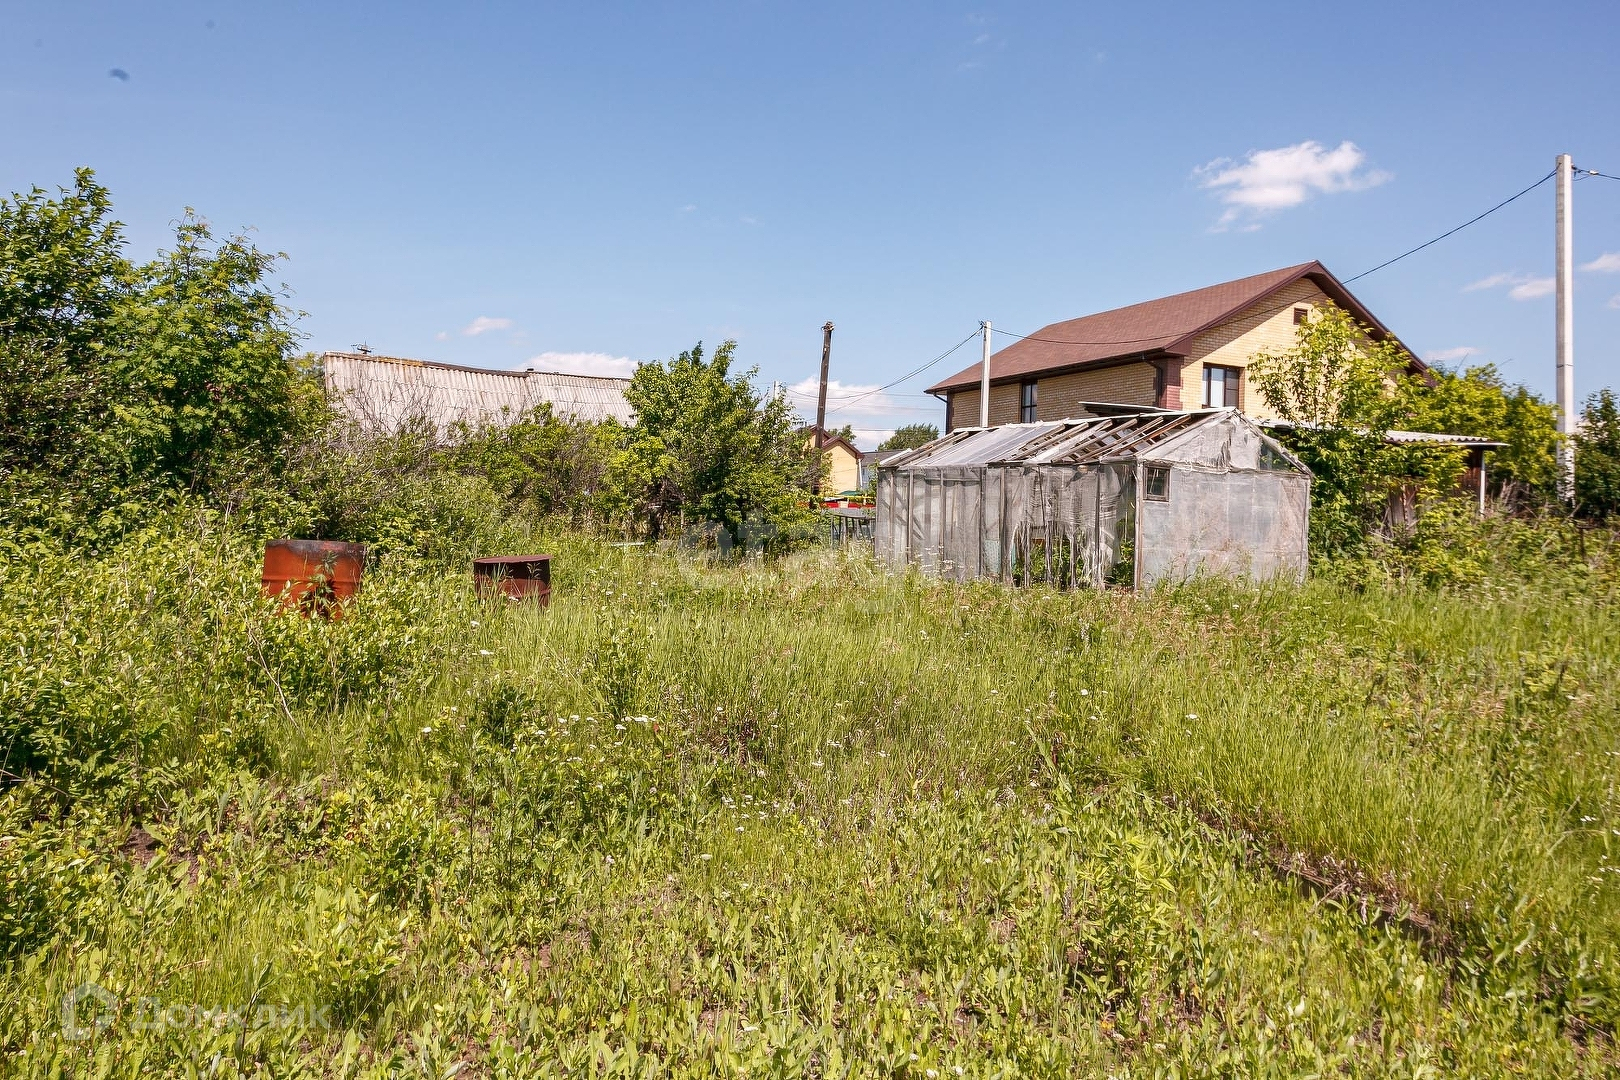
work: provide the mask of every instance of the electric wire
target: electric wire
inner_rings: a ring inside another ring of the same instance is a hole
[[[1446,239],[1509,205],[1556,176],[1555,168],[1531,184],[1472,218],[1449,230],[1388,260],[1343,280],[1343,284],[1348,285],[1384,269]],[[1130,339],[1096,340],[1070,340],[1039,337],[992,327],[992,333],[1016,339],[1063,345],[1105,346],[1143,344],[1165,340],[1166,334]],[[980,333],[977,329],[948,350],[896,380],[845,400],[828,412],[840,411],[865,398],[892,388],[915,377],[947,358]],[[1620,177],[1593,170],[1577,170],[1580,178],[1593,177],[1616,180]],[[1256,315],[1269,315],[1297,305],[1298,301],[1291,301],[1261,311]],[[810,395],[784,388],[785,392],[808,399]]]
[[[1383,269],[1443,240],[1494,213],[1544,184],[1556,174],[1555,168],[1530,185],[1467,221],[1391,259],[1343,280],[1342,284],[1348,285]],[[1144,338],[1105,340],[1066,340],[1019,334],[993,327],[993,332],[1015,338],[1062,345],[1128,345],[1162,341],[1170,335],[1162,334]],[[1297,304],[1296,300],[1254,313],[1258,315],[1274,314]],[[1582,174],[1615,179],[1619,178],[1589,170]]]
[[[890,383],[872,389],[844,400],[835,408],[829,408],[829,414],[849,408],[854,403],[903,383],[944,360],[981,333],[977,328],[949,349]]]
[[[1544,183],[1555,175],[1558,170],[1554,169],[1532,184],[1473,218],[1450,230],[1416,247],[1372,268],[1345,280],[1346,285],[1385,268],[1442,240],[1496,212]]]

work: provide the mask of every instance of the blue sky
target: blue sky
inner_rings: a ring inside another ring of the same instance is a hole
[[[1561,150],[1583,167],[1620,175],[1620,4],[1576,1],[1554,5],[1405,2],[1321,9],[1297,4],[300,4],[6,4],[0,46],[0,187],[59,186],[86,164],[110,187],[137,256],[155,250],[184,206],[289,256],[280,269],[313,350],[367,343],[380,352],[491,367],[558,366],[607,371],[732,337],[763,380],[805,385],[818,365],[822,322],[834,320],[833,399],[895,379],[971,333],[982,318],[1014,331],[1314,258],[1346,278],[1458,224],[1546,173]],[[1551,183],[1453,238],[1351,287],[1422,356],[1498,363],[1509,377],[1550,395],[1553,371]],[[1620,384],[1620,182],[1593,178],[1575,186],[1577,300],[1578,393]],[[974,358],[972,343],[919,378],[833,414],[871,444],[884,429],[944,412],[921,389]]]

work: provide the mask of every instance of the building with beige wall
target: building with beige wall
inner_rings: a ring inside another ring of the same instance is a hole
[[[1330,303],[1344,309],[1378,341],[1395,336],[1319,262],[1312,262],[1051,325],[1017,340],[991,357],[990,425],[1078,418],[1097,414],[1089,405],[1107,403],[1185,411],[1213,407],[1235,407],[1251,417],[1268,420],[1273,415],[1246,375],[1250,358],[1260,352],[1281,352],[1295,345],[1296,325],[1311,317],[1313,308]],[[976,364],[928,388],[946,402],[946,431],[979,425],[981,364]],[[1423,363],[1407,351],[1413,371],[1424,371]]]
[[[859,490],[862,486],[862,452],[841,436],[823,430],[822,451],[827,461],[828,475],[822,494],[826,496]],[[815,428],[810,426],[801,429],[809,445],[813,447],[815,439]]]

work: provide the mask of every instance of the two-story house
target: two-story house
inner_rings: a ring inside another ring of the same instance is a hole
[[[1093,416],[1088,404],[1134,405],[1181,411],[1212,407],[1235,407],[1258,420],[1272,415],[1245,375],[1250,356],[1262,351],[1283,352],[1294,345],[1297,325],[1310,318],[1313,307],[1331,302],[1345,310],[1378,341],[1395,336],[1320,263],[1315,261],[1050,325],[1007,346],[991,357],[990,425]],[[981,364],[977,363],[928,388],[946,402],[946,430],[979,425]],[[1420,359],[1408,353],[1413,372],[1426,371]]]

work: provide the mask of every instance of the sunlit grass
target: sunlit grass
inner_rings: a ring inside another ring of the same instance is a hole
[[[468,1061],[474,1075],[771,1073],[957,1075],[1416,1073],[1598,1075],[1611,1068],[1620,877],[1612,868],[1619,630],[1608,595],[1514,588],[1456,594],[1195,584],[1146,596],[949,585],[827,553],[741,568],[539,536],[558,555],[551,608],[477,603],[459,571],[385,565],[343,623],[307,624],[266,614],[253,600],[253,549],[230,539],[176,542],[72,591],[51,583],[50,569],[8,568],[6,619],[57,612],[57,635],[27,635],[33,674],[7,668],[15,696],[83,678],[131,701],[144,771],[87,784],[68,818],[47,791],[7,793],[10,865],[8,899],[72,917],[28,940],[0,990],[0,1045],[16,1071],[82,1070],[102,1055],[116,1072],[212,1061],[227,1071],[440,1073]],[[59,995],[88,978],[128,1000],[307,1008],[332,1026],[131,1029],[128,1016],[84,1043],[61,1039]],[[135,828],[153,837],[148,855],[127,844]]]

